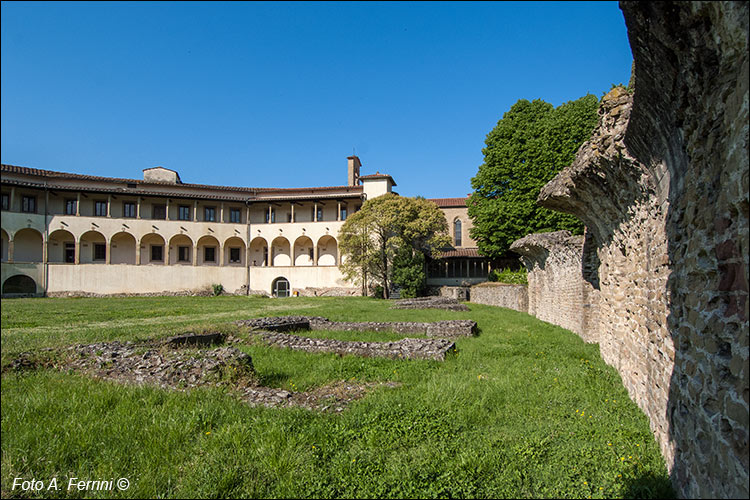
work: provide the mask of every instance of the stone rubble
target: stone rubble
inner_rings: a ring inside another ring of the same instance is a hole
[[[429,297],[422,297],[396,300],[391,309],[425,309],[432,308],[459,311],[469,311],[469,308],[454,298],[433,296]]]

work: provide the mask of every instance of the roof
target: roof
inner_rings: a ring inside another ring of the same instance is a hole
[[[442,250],[440,258],[464,257],[483,258],[487,258],[484,256],[479,254],[478,248],[462,248],[458,249],[445,250],[443,252]]]
[[[437,204],[439,208],[462,207],[466,207],[467,203],[468,197],[464,197],[460,198],[444,198],[428,199]]]
[[[170,182],[147,181],[136,179],[106,177],[76,174],[37,169],[26,167],[2,164],[0,171],[10,173],[42,178],[37,182],[31,181],[22,181],[3,177],[2,182],[6,184],[25,185],[31,187],[42,187],[46,184],[49,189],[71,190],[69,189],[106,192],[129,193],[140,195],[147,195],[185,197],[202,197],[214,199],[226,199],[245,200],[249,196],[260,196],[264,199],[287,199],[291,198],[302,199],[309,197],[328,197],[355,196],[360,194],[363,190],[363,186],[335,186],[288,188],[257,188],[181,183],[177,185]],[[48,182],[55,179],[66,180],[89,181],[117,184],[124,184],[128,186],[96,187],[79,185],[59,184]],[[227,195],[215,195],[195,193],[197,189],[224,191],[229,191]],[[155,186],[167,186],[173,189],[167,191],[152,191],[147,188]]]
[[[380,174],[378,171],[376,174],[372,174],[358,177],[361,180],[369,180],[386,179],[390,179],[391,182],[393,186],[397,185],[391,176],[387,174]]]

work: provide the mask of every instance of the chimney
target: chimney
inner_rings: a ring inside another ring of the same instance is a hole
[[[356,186],[359,181],[361,164],[360,160],[357,156],[353,155],[348,157],[348,186]]]

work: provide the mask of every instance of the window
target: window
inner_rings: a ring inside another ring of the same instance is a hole
[[[9,210],[9,195],[4,193],[2,195],[2,210]]]
[[[341,221],[345,221],[347,218],[347,209],[346,207],[342,207],[340,211],[340,219]]]
[[[323,221],[323,207],[317,207],[317,221]]]
[[[73,243],[65,243],[65,250],[64,259],[65,263],[74,263],[75,261],[75,244]]]
[[[288,280],[282,277],[278,277],[272,284],[272,291],[274,296],[279,297],[289,297],[290,293],[290,285]]]
[[[204,247],[204,262],[215,262],[215,247]]]
[[[230,263],[239,263],[240,261],[240,248],[230,248],[230,252],[229,259]]]
[[[188,246],[179,246],[178,249],[178,261],[181,262],[189,262],[190,260],[190,247]]]
[[[462,224],[460,220],[456,219],[454,222],[454,246],[460,247],[462,244]]]
[[[215,212],[215,207],[205,207],[204,212],[205,218],[204,216],[204,221],[209,222],[215,222],[216,218]]]
[[[151,261],[155,261],[159,262],[163,261],[163,246],[161,245],[151,245]]]
[[[292,222],[292,216],[291,212],[289,212],[285,215],[287,215],[287,222]]]
[[[95,206],[94,215],[97,216],[102,216],[102,217],[107,215],[107,202],[105,201],[95,201]]]
[[[166,219],[166,205],[162,204],[156,204],[152,206],[152,219],[162,220]]]
[[[124,202],[123,205],[123,216],[127,218],[135,218],[136,216],[136,204],[132,202]]]
[[[179,215],[178,213],[179,220],[190,221],[191,219],[191,213],[190,215],[191,208],[190,206],[182,205],[180,205],[179,208]]]
[[[94,243],[93,248],[93,260],[97,261],[106,260],[106,245],[99,243]]]
[[[31,213],[36,213],[36,198],[32,196],[22,196],[22,212]]]
[[[270,212],[270,222],[273,223],[275,222],[275,209],[271,209]],[[268,223],[269,223],[269,211],[266,211],[265,214],[265,222]]]
[[[241,213],[239,208],[230,208],[230,222],[233,223],[240,223],[241,221]]]
[[[76,215],[77,211],[77,200],[73,199],[69,199],[65,200],[65,214],[68,215]]]

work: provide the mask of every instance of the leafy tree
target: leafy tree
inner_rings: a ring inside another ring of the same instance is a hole
[[[536,200],[542,187],[563,168],[572,162],[578,149],[590,136],[597,122],[598,99],[590,94],[575,101],[566,102],[557,108],[541,100],[530,101],[522,99],[515,103],[487,136],[483,150],[485,160],[472,180],[473,192],[468,201],[468,213],[474,223],[469,235],[476,240],[480,252],[491,258],[499,258],[506,254],[512,242],[530,233],[567,229],[576,234],[582,234],[583,224],[574,216],[553,211],[537,206]]]
[[[424,282],[424,256],[435,254],[449,243],[447,222],[442,212],[435,204],[427,200],[403,197],[393,194],[387,194],[367,201],[360,210],[346,220],[339,233],[340,249],[343,257],[341,267],[343,273],[346,278],[361,284],[364,293],[370,283],[378,284],[383,287],[385,299],[389,297],[390,283],[395,271],[399,284],[411,286],[411,281]],[[421,254],[422,277],[412,271],[419,260]],[[416,282],[413,286],[417,291],[421,286]],[[408,268],[402,272],[400,266]]]

